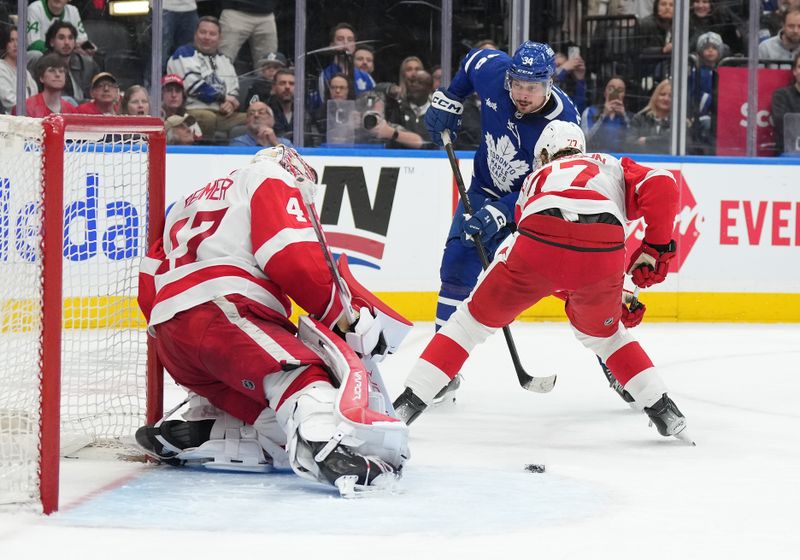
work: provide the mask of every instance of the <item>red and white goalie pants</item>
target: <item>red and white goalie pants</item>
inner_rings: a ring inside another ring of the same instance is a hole
[[[606,362],[621,384],[645,407],[659,399],[665,389],[649,357],[620,322],[622,293],[625,263],[624,232],[622,226],[602,223],[577,223],[538,214],[527,217],[520,225],[520,230],[500,246],[490,267],[483,273],[471,295],[433,338],[416,363],[406,383],[424,402],[429,403],[437,392],[458,373],[474,347],[498,329],[510,324],[517,316],[546,296],[559,292],[567,298],[565,310],[578,339]]]
[[[321,359],[296,337],[296,329],[290,322],[260,303],[240,295],[228,295],[179,313],[164,323],[155,326],[158,356],[169,373],[178,384],[206,398],[216,407],[249,424],[253,424],[267,406],[276,411],[285,401],[310,384],[316,382],[329,382],[329,376]]]

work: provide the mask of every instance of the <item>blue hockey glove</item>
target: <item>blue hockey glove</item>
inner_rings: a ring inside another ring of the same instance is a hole
[[[471,243],[475,236],[478,236],[484,245],[495,236],[501,228],[507,225],[507,220],[508,210],[505,204],[499,201],[492,202],[488,202],[471,217],[464,222],[462,230],[462,240],[466,243]]]
[[[443,141],[441,135],[442,131],[447,130],[451,131],[451,139],[455,140],[456,134],[461,125],[463,109],[462,99],[458,99],[443,88],[439,88],[434,93],[431,99],[431,104],[425,115],[424,121],[433,142],[439,146],[443,146]]]

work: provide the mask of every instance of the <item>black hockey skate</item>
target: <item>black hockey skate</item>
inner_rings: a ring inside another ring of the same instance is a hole
[[[610,369],[602,360],[600,356],[596,356],[599,362],[612,390],[614,390],[624,401],[630,405],[634,403],[635,399],[623,387],[616,378]]]
[[[409,425],[428,407],[418,396],[414,394],[411,388],[406,388],[402,394],[397,398],[393,404],[396,416],[408,425]]]
[[[153,425],[146,425],[139,428],[134,435],[138,445],[147,455],[167,464],[175,466],[182,466],[186,461],[176,458],[178,451],[201,445],[210,439],[211,429],[215,421],[211,420],[192,421],[168,420],[157,426]]]
[[[656,428],[661,435],[666,437],[673,436],[694,445],[693,441],[685,431],[686,425],[686,421],[684,416],[677,407],[675,403],[664,392],[663,396],[650,407],[645,407],[644,410],[650,420],[651,425],[655,425]]]
[[[351,497],[372,487],[372,489],[380,488],[396,480],[400,476],[401,469],[397,469],[388,463],[375,456],[363,456],[342,445],[338,445],[323,458],[317,461],[317,456],[320,452],[329,442],[310,442],[310,446],[320,471],[326,480],[336,487],[344,497]]]

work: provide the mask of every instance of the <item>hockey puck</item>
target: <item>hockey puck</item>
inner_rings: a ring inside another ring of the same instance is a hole
[[[526,472],[535,473],[544,473],[545,471],[545,465],[543,464],[537,464],[533,463],[531,464],[526,464],[525,466],[525,470]]]

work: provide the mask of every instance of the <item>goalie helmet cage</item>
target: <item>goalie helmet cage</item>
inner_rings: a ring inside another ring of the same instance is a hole
[[[165,135],[163,123],[159,118],[76,115],[52,115],[43,119],[0,116],[0,357],[0,504],[40,504],[45,515],[58,510],[59,457],[86,445],[131,436],[139,425],[156,421],[162,414],[162,371],[136,301],[139,262],[164,228]]]

